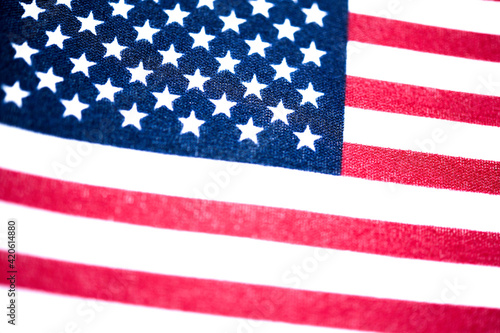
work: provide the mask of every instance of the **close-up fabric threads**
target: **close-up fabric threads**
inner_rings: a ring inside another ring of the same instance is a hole
[[[3,0],[0,5],[0,270],[1,332],[43,333],[178,332],[183,333],[500,332],[500,1],[476,0]]]

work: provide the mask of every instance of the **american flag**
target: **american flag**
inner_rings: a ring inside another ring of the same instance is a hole
[[[471,0],[144,0],[94,1],[72,0],[2,0],[0,18],[0,268],[7,273],[7,220],[16,219],[16,269],[17,325],[7,324],[8,280],[1,279],[2,327],[11,332],[355,332],[500,332],[500,3]]]

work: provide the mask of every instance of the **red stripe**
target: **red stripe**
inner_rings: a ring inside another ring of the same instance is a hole
[[[164,275],[78,264],[35,257],[21,254],[16,257],[18,266],[17,287],[24,287],[54,293],[153,307],[219,315],[276,321],[298,324],[376,331],[421,332],[492,332],[500,328],[500,310],[496,309],[413,302],[300,290],[213,280]],[[1,271],[6,272],[7,255],[5,251],[0,251]],[[5,285],[7,281],[4,277],[0,283]]]
[[[92,186],[56,180],[0,169],[0,200],[72,215],[124,222],[133,224],[180,230],[253,238],[281,242],[401,257],[460,263],[500,266],[500,234],[456,229],[409,225],[330,215],[285,209],[174,197]]]
[[[376,80],[347,76],[346,81],[346,105],[352,107],[425,117],[492,126],[500,126],[500,98],[498,97],[456,92]]]
[[[358,14],[349,13],[349,40],[425,52],[487,61],[500,62],[500,36],[430,26]]]
[[[470,159],[417,152],[409,150],[401,150],[369,146],[344,142],[343,150],[342,175],[373,180],[421,186],[494,194],[500,194],[500,162]]]

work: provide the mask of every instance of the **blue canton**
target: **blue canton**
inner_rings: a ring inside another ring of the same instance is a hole
[[[171,154],[260,164],[333,174],[339,174],[341,166],[347,31],[347,1],[317,0],[213,0],[151,1],[121,0],[117,2],[65,0],[22,2],[3,0],[0,20],[0,122],[51,135],[121,147]]]

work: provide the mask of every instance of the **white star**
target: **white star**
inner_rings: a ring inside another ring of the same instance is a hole
[[[87,104],[81,103],[78,98],[78,94],[75,94],[72,100],[65,100],[61,99],[61,101],[65,108],[65,110],[62,117],[66,117],[71,115],[75,117],[80,121],[81,120],[81,116],[82,110],[83,110],[89,107],[89,105]]]
[[[278,39],[285,38],[287,38],[294,42],[294,33],[300,30],[300,28],[298,27],[292,26],[289,20],[290,19],[285,19],[284,23],[282,24],[274,24],[274,27],[278,29],[279,31],[278,35]]]
[[[71,72],[72,73],[82,72],[83,73],[88,77],[89,77],[88,68],[96,64],[96,63],[88,61],[86,57],[84,52],[81,57],[79,59],[71,58],[70,59],[71,63],[72,61],[74,65],[74,67]]]
[[[160,31],[160,29],[152,28],[149,24],[149,20],[146,20],[145,24],[141,27],[133,27],[137,30],[138,34],[138,35],[136,39],[137,41],[143,39],[148,40],[152,45],[153,43],[153,35]]]
[[[236,102],[232,102],[227,100],[226,94],[224,93],[221,98],[221,99],[217,100],[211,99],[210,100],[215,106],[216,107],[214,112],[213,115],[214,116],[218,114],[224,114],[228,117],[230,117],[230,109],[237,104]]]
[[[182,26],[183,26],[183,22],[184,18],[188,16],[191,13],[183,11],[180,8],[180,4],[177,4],[174,9],[170,10],[164,10],[164,11],[168,16],[168,20],[166,24],[170,24],[176,22]]]
[[[114,56],[119,60],[121,60],[121,51],[123,51],[126,47],[120,45],[117,40],[117,37],[115,37],[112,43],[103,43],[103,45],[106,49],[106,55],[105,53],[104,57],[112,56]]]
[[[305,130],[303,131],[305,132],[294,132],[294,136],[295,135],[299,138],[299,142],[297,148],[298,150],[302,147],[308,147],[314,151],[315,151],[315,149],[314,142],[319,139],[321,138],[321,136],[312,134],[309,128],[309,125],[307,125]]]
[[[240,63],[240,60],[234,59],[231,56],[230,51],[228,51],[225,57],[221,58],[216,58],[216,59],[220,64],[221,65],[218,70],[219,72],[225,70],[227,70],[233,73],[235,73],[234,68],[234,66]]]
[[[264,49],[271,46],[271,44],[266,42],[263,42],[260,35],[258,34],[254,40],[245,40],[245,41],[250,47],[249,55],[256,53],[260,54],[261,56],[265,58],[265,53]]]
[[[291,82],[291,75],[289,75],[297,69],[295,68],[289,67],[287,63],[286,58],[284,58],[281,64],[277,65],[271,65],[275,70],[276,71],[275,80],[282,77]]]
[[[247,89],[244,95],[245,98],[248,95],[255,94],[258,98],[262,98],[261,97],[260,91],[266,87],[268,87],[264,84],[262,84],[257,81],[256,75],[255,74],[250,82],[242,82],[243,86],[244,84],[246,88]]]
[[[215,36],[205,34],[205,27],[202,27],[199,33],[189,33],[189,34],[194,40],[194,42],[192,48],[194,48],[198,46],[201,46],[208,50],[209,50],[209,43],[213,38],[214,40]]]
[[[134,7],[133,5],[129,5],[125,3],[125,0],[120,0],[119,2],[115,3],[108,3],[113,7],[113,11],[112,15],[115,16],[121,15],[123,18],[128,19],[128,17],[127,15],[129,10],[130,10]]]
[[[323,26],[323,19],[328,13],[319,9],[317,3],[314,3],[311,7],[310,9],[304,8],[302,10],[306,16],[306,24],[312,23],[316,23],[320,26]]]
[[[197,7],[198,8],[202,7],[203,6],[207,6],[208,8],[213,10],[214,8],[214,1],[216,0],[199,0]]]
[[[318,106],[316,99],[320,97],[324,95],[325,94],[315,91],[311,83],[310,82],[307,88],[308,89],[297,89],[298,91],[302,96],[302,100],[301,105],[303,105],[307,103],[308,102],[312,103],[315,107],[319,107]]]
[[[172,94],[169,91],[168,86],[166,86],[163,92],[160,93],[154,92],[153,93],[157,100],[157,102],[154,108],[156,109],[161,107],[164,106],[171,110],[173,110],[173,101],[178,98],[182,96],[178,95]]]
[[[141,130],[141,126],[140,122],[142,118],[143,118],[149,115],[148,114],[139,112],[137,110],[136,104],[134,103],[131,109],[127,111],[128,110],[121,110],[119,111],[124,118],[123,122],[122,123],[122,127],[127,127],[125,126],[131,125],[135,126],[137,129]]]
[[[283,104],[281,100],[277,107],[269,107],[269,108],[273,113],[273,117],[271,121],[272,122],[279,120],[283,121],[288,126],[288,122],[287,118],[288,114],[290,114],[294,112],[294,110],[286,109]]]
[[[114,102],[114,95],[118,92],[122,91],[124,89],[122,88],[116,87],[111,84],[111,79],[108,78],[107,82],[103,85],[99,84],[95,84],[95,87],[99,90],[99,94],[96,99],[96,101],[98,101],[102,99],[107,98],[109,101]]]
[[[82,31],[88,30],[94,34],[95,35],[97,35],[96,30],[96,26],[104,23],[103,21],[95,20],[92,12],[90,12],[87,18],[80,17],[76,17],[81,23],[82,24],[80,29],[79,32],[84,32]]]
[[[163,57],[162,64],[165,64],[170,63],[176,66],[178,66],[178,62],[177,60],[184,54],[176,52],[173,43],[167,51],[163,51],[159,50],[159,52],[162,56]]]
[[[39,8],[36,4],[36,0],[33,0],[32,3],[28,4],[20,2],[24,9],[24,12],[21,18],[30,17],[31,17],[36,20],[38,20],[38,15],[46,10],[44,9]]]
[[[179,118],[179,120],[183,125],[183,127],[180,134],[188,133],[190,132],[194,134],[195,136],[199,137],[199,127],[205,123],[205,121],[197,119],[195,116],[195,112],[191,111],[190,117],[186,118]]]
[[[20,109],[22,105],[22,100],[30,95],[29,91],[22,90],[20,86],[20,82],[18,81],[11,86],[3,85],[2,86],[2,87],[6,95],[3,102],[6,103],[12,102],[16,104]]]
[[[252,15],[262,14],[264,17],[269,18],[269,9],[273,7],[275,5],[274,4],[266,2],[265,0],[253,0],[255,1],[250,1],[250,3],[253,7],[253,10]]]
[[[45,87],[49,88],[52,92],[56,93],[56,84],[63,81],[63,78],[58,76],[54,75],[52,66],[47,72],[48,73],[39,72],[35,72],[36,76],[40,79],[40,81],[37,87],[38,91],[39,90],[44,87]]]
[[[31,56],[39,52],[37,51],[39,50],[29,47],[28,42],[24,42],[23,44],[19,45],[15,44],[11,44],[15,51],[14,59],[19,58],[20,58],[24,59],[27,64],[30,65],[32,64],[31,60]]]
[[[55,4],[55,6],[58,5],[65,5],[71,10],[72,10],[71,3],[72,0],[57,0]]]
[[[251,117],[247,123],[247,124],[243,125],[237,124],[238,129],[242,132],[240,136],[239,141],[244,141],[242,140],[248,139],[252,140],[254,143],[258,144],[257,134],[263,130],[263,128],[255,126],[254,126],[252,118]]]
[[[203,86],[206,81],[210,79],[209,77],[204,77],[200,74],[200,70],[198,68],[193,75],[185,75],[188,79],[189,80],[189,84],[187,90],[194,88],[197,88],[204,92]]]
[[[138,66],[134,68],[127,68],[132,75],[131,82],[139,81],[145,85],[147,85],[146,78],[146,77],[150,74],[154,72],[151,70],[145,70],[141,61]]]
[[[53,32],[49,31],[45,31],[49,39],[46,45],[46,47],[53,45],[57,45],[60,49],[63,49],[63,42],[70,37],[63,35],[61,31],[61,26],[59,25]]]
[[[234,30],[237,33],[239,33],[239,25],[247,21],[244,19],[237,18],[235,14],[234,9],[229,16],[220,16],[219,18],[224,22],[224,26],[221,31],[222,32],[223,32],[230,29]]]
[[[303,63],[312,62],[314,62],[316,65],[321,66],[320,58],[328,52],[322,51],[317,49],[314,41],[312,41],[309,47],[310,48],[300,48],[301,51],[304,55]]]

